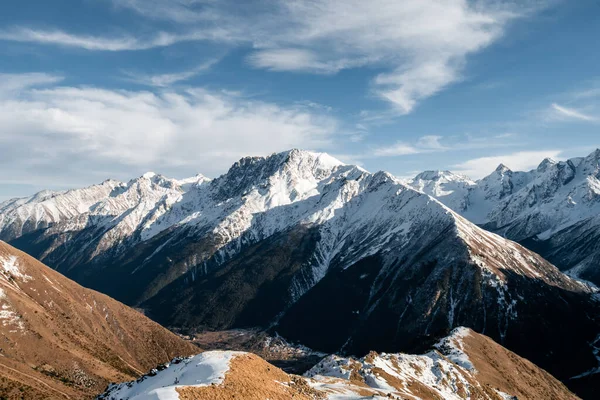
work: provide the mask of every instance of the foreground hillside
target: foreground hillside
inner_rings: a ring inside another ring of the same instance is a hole
[[[102,390],[109,382],[127,380],[139,375],[153,366],[179,355],[187,355],[197,351],[196,347],[186,342],[132,309],[102,294],[83,288],[24,253],[0,241],[0,399],[86,399]]]
[[[595,344],[600,327],[600,303],[594,300],[594,288],[566,276],[540,256],[511,241],[481,229],[425,193],[408,186],[386,172],[370,173],[359,167],[344,164],[325,154],[293,150],[265,157],[246,157],[234,164],[226,174],[212,180],[200,176],[181,181],[149,173],[127,183],[109,181],[88,188],[56,193],[43,192],[29,198],[9,201],[0,205],[0,234],[16,246],[25,249],[77,281],[147,311],[147,315],[166,326],[187,330],[271,327],[283,336],[320,351],[363,355],[372,350],[390,352],[421,351],[423,345],[462,325],[483,333],[567,382],[598,367]]]
[[[133,382],[110,386],[98,399],[103,400],[129,399],[134,400],[165,399],[199,400],[210,399],[219,400],[242,399],[248,400],[329,399],[333,400],[382,399],[444,400],[475,399],[503,400],[510,399],[578,399],[566,387],[546,372],[485,337],[465,328],[458,328],[448,337],[436,344],[435,349],[421,355],[373,353],[359,359],[331,356],[326,358],[302,376],[289,375],[253,354],[241,352],[209,351],[187,359],[179,359]]]

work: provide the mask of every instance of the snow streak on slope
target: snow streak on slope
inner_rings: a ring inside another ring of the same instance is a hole
[[[27,281],[33,278],[30,276],[22,272],[21,268],[19,266],[18,258],[15,256],[8,256],[6,257],[0,257],[0,267],[4,275],[13,278],[18,278],[23,281]]]
[[[236,356],[244,353],[222,351],[211,351],[187,358],[178,358],[162,366],[160,370],[154,369],[137,380],[130,382],[110,385],[107,390],[99,399],[114,400],[176,400],[180,398],[176,388],[181,387],[199,387],[222,384],[229,367],[229,362]]]

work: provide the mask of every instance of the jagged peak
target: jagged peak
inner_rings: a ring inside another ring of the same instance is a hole
[[[441,179],[454,180],[461,180],[466,181],[471,180],[467,177],[447,170],[427,170],[420,173],[413,178],[413,183],[420,180],[425,181],[436,181]]]
[[[399,184],[403,186],[406,186],[400,180],[390,173],[382,170],[377,172],[372,175],[371,186],[373,185],[377,185],[389,182],[390,183],[395,184]]]
[[[243,157],[232,165],[229,171],[211,182],[217,189],[221,196],[231,196],[237,193],[242,193],[252,186],[266,184],[271,177],[279,173],[291,173],[297,177],[321,179],[330,174],[337,168],[346,164],[325,153],[320,153],[297,149],[286,151],[265,156]]]
[[[591,160],[600,161],[600,148],[598,148],[596,149],[586,157],[587,160]]]
[[[175,185],[179,182],[177,179],[167,177],[159,173],[149,171],[145,173],[137,178],[130,180],[129,184],[142,182],[149,181],[154,184],[158,184],[158,185],[171,187]]]
[[[537,171],[540,172],[545,172],[548,168],[557,164],[557,160],[556,162],[554,159],[547,157],[549,158],[546,158],[541,162],[537,168]]]
[[[436,180],[440,178],[440,177],[444,172],[440,170],[427,170],[420,173],[413,178],[414,181],[421,180]]]
[[[291,161],[306,160],[314,161],[315,160],[325,165],[328,165],[332,167],[344,165],[345,164],[327,153],[321,152],[316,152],[295,148],[281,152],[273,153],[267,156],[244,156],[234,163],[230,169],[232,168],[249,165],[262,162],[279,163],[283,163]]]
[[[176,180],[178,184],[182,186],[185,185],[200,183],[207,182],[211,181],[211,179],[200,173],[197,174],[191,177]]]
[[[502,163],[498,165],[498,166],[495,170],[495,172],[504,173],[508,172],[512,172],[512,171],[509,167]]]

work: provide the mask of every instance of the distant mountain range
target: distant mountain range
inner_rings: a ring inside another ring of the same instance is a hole
[[[478,181],[446,171],[427,171],[417,176],[408,184],[434,197],[456,212],[473,222],[493,232],[520,243],[537,252],[568,274],[579,277],[600,285],[600,148],[586,157],[575,158],[562,162],[546,159],[534,170],[526,172],[512,171],[502,164],[490,175]]]
[[[24,253],[0,241],[0,399],[76,399],[91,398],[104,389],[109,382],[131,380],[151,368],[176,356],[195,354],[199,348],[178,337],[136,311],[104,295],[82,287]]]
[[[565,275],[545,259],[503,236],[509,237],[539,251],[543,244],[563,242],[582,260],[558,266],[594,281],[594,222],[598,203],[599,152],[561,164],[546,160],[535,172],[513,173],[503,166],[477,183],[450,173],[425,172],[407,184],[382,171],[372,174],[359,167],[344,164],[325,154],[293,150],[265,157],[247,157],[234,164],[227,173],[213,180],[201,176],[179,181],[150,173],[126,183],[107,181],[91,187],[63,192],[46,192],[0,204],[0,237],[82,284],[145,310],[149,316],[166,326],[187,330],[262,326],[321,351],[363,355],[370,351],[418,351],[462,325],[487,335],[551,372],[572,387],[599,385],[596,372],[600,327],[600,306],[594,286]],[[561,234],[586,231],[579,241],[560,242]]]

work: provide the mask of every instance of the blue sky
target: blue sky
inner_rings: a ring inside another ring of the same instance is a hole
[[[326,152],[372,171],[383,169],[405,178],[425,169],[449,169],[478,178],[492,171],[501,161],[514,169],[530,169],[547,156],[559,159],[585,155],[600,145],[600,53],[597,40],[600,35],[600,5],[595,1],[525,0],[521,1],[325,0],[264,0],[239,2],[224,0],[24,0],[0,4],[0,199],[26,195],[42,188],[60,189],[96,183],[109,177],[126,180],[150,170],[179,178],[200,173],[212,177],[224,172],[232,162],[245,155],[265,155],[295,147]]]

